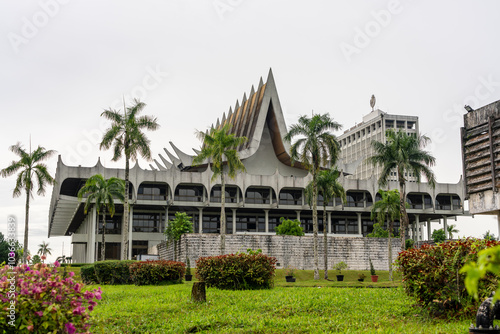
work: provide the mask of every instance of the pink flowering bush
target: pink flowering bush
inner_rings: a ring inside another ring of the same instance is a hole
[[[101,299],[101,290],[82,291],[83,284],[73,280],[73,272],[62,274],[57,273],[58,264],[57,260],[54,267],[49,267],[45,264],[39,263],[31,267],[24,265],[16,267],[3,266],[0,270],[0,329],[9,332],[58,333],[83,333],[88,332],[90,325],[88,324],[89,314],[97,304],[96,300]]]

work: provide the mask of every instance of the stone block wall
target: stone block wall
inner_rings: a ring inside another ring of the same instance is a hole
[[[248,234],[226,235],[226,253],[246,252],[249,247],[254,250],[261,249],[264,254],[276,257],[278,262],[278,269],[290,266],[300,269],[314,269],[313,246],[313,236],[287,236]],[[347,262],[349,270],[369,270],[369,259],[370,257],[376,270],[388,270],[388,256],[387,252],[388,238],[338,237],[328,237],[328,266],[331,270],[334,264],[341,261]],[[200,257],[219,255],[220,241],[220,236],[216,234],[185,234],[178,243],[177,250],[177,260],[184,262],[188,256],[192,266],[195,267],[195,261]],[[172,242],[168,247],[165,241],[157,246],[160,259],[174,260],[174,248]],[[323,268],[323,256],[324,252],[323,241],[323,236],[319,236],[319,269]],[[400,248],[400,239],[392,239],[393,261],[397,258]]]

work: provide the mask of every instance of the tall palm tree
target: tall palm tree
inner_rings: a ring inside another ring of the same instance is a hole
[[[450,225],[448,225],[447,228],[448,235],[450,240],[453,239],[453,233],[458,233],[459,231],[456,227],[456,225],[452,224]]]
[[[36,150],[27,152],[19,142],[9,147],[11,151],[20,157],[20,160],[14,161],[7,167],[0,171],[1,177],[7,177],[12,175],[19,171],[17,178],[15,187],[13,191],[13,197],[19,197],[24,190],[26,195],[25,212],[25,225],[24,240],[23,263],[26,263],[26,259],[28,252],[29,211],[30,205],[30,200],[33,196],[33,190],[37,183],[37,195],[44,195],[46,190],[46,185],[53,185],[55,182],[54,178],[48,173],[47,166],[43,162],[51,157],[56,152],[52,150],[47,150],[39,145]]]
[[[42,257],[42,262],[44,262],[44,260],[47,254],[51,255],[51,253],[52,249],[48,247],[50,245],[46,242],[44,241],[39,245],[38,246],[39,248],[37,254],[41,255],[43,258]]]
[[[125,158],[125,194],[122,238],[123,236],[123,259],[128,259],[129,240],[128,239],[129,217],[129,207],[128,203],[130,190],[129,183],[129,166],[130,160],[136,161],[139,154],[143,159],[151,160],[150,141],[142,131],[144,129],[152,131],[157,130],[159,126],[156,118],[148,115],[140,116],[141,111],[145,108],[146,104],[134,98],[132,105],[129,108],[124,105],[124,109],[123,113],[110,109],[104,111],[101,115],[112,122],[111,126],[104,135],[99,149],[108,149],[113,146],[114,153],[112,161],[118,161],[124,154]]]
[[[109,212],[110,216],[113,217],[115,210],[114,200],[117,199],[123,202],[125,201],[125,182],[121,179],[115,177],[105,180],[103,176],[99,174],[97,174],[90,177],[78,192],[78,197],[80,200],[87,195],[84,209],[84,213],[87,214],[88,210],[92,204],[95,204],[97,213],[102,215],[102,222],[103,226],[102,235],[101,256],[101,260],[105,261],[105,241],[106,219],[106,213]]]
[[[397,174],[397,181],[399,184],[401,221],[400,231],[402,248],[405,244],[405,231],[409,222],[408,215],[406,211],[406,189],[407,175],[413,175],[420,184],[422,173],[426,178],[430,186],[435,188],[435,176],[433,172],[430,168],[435,164],[435,158],[428,152],[423,149],[431,140],[426,136],[420,135],[409,135],[402,131],[395,132],[389,129],[386,133],[387,139],[386,143],[376,141],[372,141],[372,147],[374,148],[375,154],[367,160],[373,164],[381,166],[382,170],[378,182],[381,187],[387,186],[390,178],[390,174],[394,169]]]
[[[315,268],[314,273],[314,279],[319,281],[318,244],[317,198],[318,193],[317,178],[321,165],[326,165],[330,162],[336,162],[339,152],[339,145],[335,135],[331,134],[329,130],[339,130],[343,127],[331,118],[329,114],[314,115],[310,118],[304,115],[299,118],[298,123],[291,126],[284,139],[290,143],[294,137],[299,137],[291,147],[291,156],[292,162],[298,161],[312,174],[313,180],[313,236],[314,264]]]
[[[335,167],[329,170],[323,170],[319,172],[317,180],[318,192],[322,194],[323,198],[323,232],[324,254],[324,279],[328,281],[328,262],[327,227],[327,214],[326,207],[331,200],[336,197],[340,197],[344,203],[346,200],[346,192],[342,185],[338,180],[340,173]],[[305,189],[306,197],[309,205],[312,205],[313,191],[313,184],[311,181]]]
[[[392,282],[393,278],[392,269],[392,243],[393,229],[394,221],[400,217],[400,195],[397,189],[385,191],[381,189],[377,192],[381,195],[381,199],[373,204],[371,211],[371,217],[372,221],[375,217],[382,226],[388,218],[389,222],[388,254],[389,268],[389,278]]]
[[[200,152],[193,160],[193,165],[198,165],[202,163],[206,160],[211,160],[211,167],[213,172],[212,181],[216,180],[220,174],[221,180],[221,203],[220,226],[221,243],[220,244],[220,253],[222,256],[225,252],[226,221],[225,210],[225,173],[232,179],[236,176],[237,171],[245,171],[245,167],[240,159],[236,148],[247,141],[247,137],[237,137],[233,134],[229,132],[229,125],[226,125],[219,129],[212,128],[208,134],[197,130],[196,134],[202,142],[202,147]]]

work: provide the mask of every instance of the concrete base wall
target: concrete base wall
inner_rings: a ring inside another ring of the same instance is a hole
[[[259,235],[226,235],[226,253],[246,252],[249,247],[254,250],[261,249],[264,254],[276,257],[278,262],[277,267],[282,268],[290,266],[300,269],[314,269],[313,244],[313,236],[307,236],[299,237],[295,236]],[[384,238],[340,237],[328,237],[328,266],[331,270],[334,263],[342,261],[347,262],[349,270],[369,270],[369,259],[370,257],[376,270],[388,270],[388,239]],[[177,244],[177,260],[184,262],[188,256],[192,267],[195,267],[195,262],[199,257],[214,256],[219,255],[220,241],[220,236],[216,234],[185,234]],[[174,243],[161,242],[158,246],[158,253],[161,259],[174,260]],[[319,268],[324,268],[324,255],[323,238],[322,234],[319,238]],[[400,239],[392,239],[393,261],[397,258],[400,248]]]

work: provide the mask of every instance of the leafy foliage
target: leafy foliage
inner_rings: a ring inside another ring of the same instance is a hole
[[[8,263],[8,260],[11,252],[14,251],[14,256],[17,264],[21,259],[23,251],[23,247],[17,240],[9,239],[5,239],[4,235],[0,232],[0,264],[4,263]]]
[[[370,273],[372,276],[376,275],[376,272],[374,268],[373,264],[371,260],[371,258],[369,258],[370,272]]]
[[[81,267],[80,275],[82,280],[85,284],[97,284],[98,282],[94,267],[94,264],[89,264],[91,265],[86,265]]]
[[[133,282],[130,273],[129,265],[136,262],[132,260],[126,260],[122,261],[118,260],[109,260],[107,261],[102,261],[94,263],[95,275],[99,284],[110,284],[114,285],[119,284],[132,284]]]
[[[191,220],[193,218],[189,216],[184,212],[175,212],[175,218],[169,221],[168,225],[164,233],[166,236],[168,241],[176,241],[180,240],[181,236],[186,233],[193,233],[193,224]]]
[[[186,272],[186,265],[181,262],[161,260],[155,261],[143,261],[130,264],[130,271],[132,279],[135,285],[157,285],[168,282],[175,283],[180,283]]]
[[[472,314],[476,311],[478,306],[466,292],[464,280],[464,271],[460,271],[464,264],[478,259],[478,253],[482,250],[493,246],[500,245],[500,242],[470,239],[444,242],[434,246],[426,244],[419,249],[410,249],[400,253],[396,262],[403,275],[403,281],[406,293],[416,299],[419,304],[429,311],[446,313],[450,315],[456,315],[460,313]],[[487,275],[479,283],[478,295],[481,299],[485,298],[494,290],[498,279],[492,275]]]
[[[57,273],[58,262],[53,268],[41,263],[35,265],[31,267],[24,265],[14,268],[7,266],[0,268],[0,328],[7,329],[11,328],[20,333],[32,332],[37,333],[65,333],[86,332],[89,328],[89,313],[97,304],[96,300],[101,299],[101,290],[82,291],[83,284],[76,282],[72,277],[74,273],[70,272],[66,277]],[[15,320],[9,317],[11,304],[15,298]],[[12,290],[10,278],[15,284],[15,294]],[[7,323],[12,319],[15,326]]]
[[[389,236],[389,231],[385,230],[381,224],[379,223],[375,223],[373,226],[373,228],[372,232],[366,235],[367,237],[378,238],[388,238]]]
[[[498,276],[500,275],[500,246],[496,246],[481,250],[478,254],[477,262],[471,261],[465,264],[459,273],[466,273],[465,284],[467,290],[469,294],[473,295],[476,300],[479,298],[479,285],[480,279],[483,279],[487,278],[488,273]],[[493,303],[500,299],[500,287],[497,286],[494,298]]]
[[[286,235],[303,236],[304,234],[302,227],[301,228],[300,223],[298,220],[294,220],[286,219],[282,216],[280,219],[280,225],[276,226],[275,230],[277,235]]]
[[[497,240],[497,237],[492,233],[489,230],[483,235],[483,239],[488,240]]]
[[[232,254],[209,257],[201,257],[196,262],[196,276],[200,281],[204,281],[208,287],[215,287],[221,289],[237,290],[258,289],[268,289],[272,287],[275,273],[275,265],[277,261],[274,257],[270,257],[261,253],[255,254],[250,254],[240,253],[238,254]]]
[[[432,233],[432,238],[435,243],[440,243],[444,242],[446,238],[445,237],[445,233],[444,229],[434,229]]]
[[[410,249],[414,247],[414,243],[415,243],[413,239],[408,239],[406,240],[405,241],[405,250],[406,250]]]
[[[339,274],[341,274],[341,271],[347,269],[348,266],[347,265],[344,261],[340,261],[342,262],[339,262],[333,265],[333,269],[336,270],[338,270]]]

